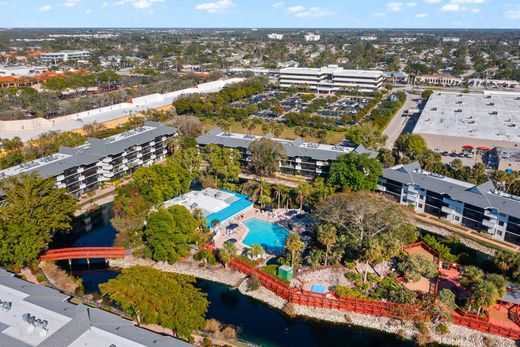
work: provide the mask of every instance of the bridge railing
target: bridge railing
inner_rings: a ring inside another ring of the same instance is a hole
[[[70,259],[93,258],[121,258],[125,256],[125,247],[76,247],[74,248],[66,248],[50,250],[40,257],[40,260],[59,260]]]

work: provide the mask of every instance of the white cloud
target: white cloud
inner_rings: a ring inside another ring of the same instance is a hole
[[[287,8],[287,12],[288,11],[292,13],[301,12],[305,10],[305,7],[302,5],[294,5],[296,6],[291,6]]]
[[[62,4],[66,7],[75,7],[80,0],[65,0],[64,4]]]
[[[101,8],[105,8],[108,7],[109,3],[108,5],[108,2],[104,2],[101,6]]]
[[[460,4],[454,3],[448,3],[441,7],[441,11],[446,12],[456,12],[458,11],[465,10],[465,7],[461,6]]]
[[[428,13],[419,13],[415,16],[418,18],[424,18],[428,16]]]
[[[86,9],[85,11],[85,15],[86,13],[87,15],[92,13],[92,9]]]
[[[417,3],[415,2],[409,2],[405,4],[409,7],[413,7],[417,6]]]
[[[235,6],[233,0],[220,0],[213,2],[201,3],[195,6],[195,9],[205,11],[212,13],[224,13]]]
[[[145,9],[150,7],[155,3],[163,2],[166,0],[119,0],[114,3],[115,6],[118,6],[126,4],[130,4],[134,7],[140,9]],[[104,7],[104,4],[101,6]]]
[[[43,12],[50,11],[52,8],[52,6],[47,4],[42,6],[38,9],[41,11],[45,11]]]
[[[8,1],[1,0],[0,2],[0,6],[3,6],[8,5]]]
[[[386,13],[384,12],[376,12],[372,14],[377,17],[382,17],[386,16]]]
[[[520,6],[515,8],[510,9],[505,12],[505,16],[507,19],[520,20]]]
[[[441,0],[425,0],[425,2],[431,4],[435,4],[441,2]]]
[[[386,6],[388,10],[394,12],[398,12],[402,10],[403,3],[399,2],[391,2],[386,5]]]
[[[275,8],[279,8],[283,6],[285,4],[282,2],[277,2],[273,4],[272,7]]]
[[[307,10],[302,11],[295,14],[295,16],[300,17],[325,17],[330,15],[331,14],[328,10],[315,6],[317,7],[312,7]]]

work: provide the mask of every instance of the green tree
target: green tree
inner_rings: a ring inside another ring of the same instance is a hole
[[[398,270],[404,274],[406,278],[414,282],[420,281],[421,276],[430,279],[437,275],[438,271],[436,264],[426,257],[422,255],[418,254],[410,254],[402,258],[398,265]]]
[[[237,249],[235,244],[230,242],[228,242],[224,244],[223,248],[219,249],[218,253],[218,257],[225,267],[227,267],[228,263],[232,260],[231,259],[237,255]]]
[[[15,264],[19,265],[32,264],[51,239],[52,235],[57,231],[67,231],[71,229],[71,223],[74,213],[78,207],[75,199],[69,195],[64,188],[56,188],[53,180],[40,178],[34,173],[8,177],[0,181],[0,189],[4,194],[3,202],[0,206],[0,263],[6,265]]]
[[[322,225],[319,225],[317,231],[317,241],[325,247],[325,254],[324,265],[327,266],[330,253],[331,249],[336,243],[338,239],[337,231],[335,226],[331,224],[326,224]]]
[[[284,147],[279,143],[270,139],[262,138],[251,143],[248,148],[251,153],[250,160],[250,166],[257,175],[264,176],[271,176],[278,170],[280,161],[288,157]]]
[[[189,255],[189,244],[194,243],[200,239],[196,231],[199,224],[188,209],[183,206],[178,205],[174,205],[167,209],[161,209],[148,215],[146,219],[147,223],[144,233],[146,244],[152,254],[152,258],[157,261],[165,261],[169,263],[174,263],[183,257]]]
[[[405,133],[399,137],[396,141],[394,145],[394,151],[399,158],[408,157],[414,160],[417,159],[426,152],[428,148],[424,139],[420,135],[416,134],[409,133]]]
[[[100,285],[101,293],[112,301],[124,311],[136,319],[138,324],[156,324],[173,330],[180,337],[187,340],[191,340],[191,333],[202,328],[205,323],[204,317],[207,311],[208,303],[206,296],[200,289],[194,286],[195,278],[190,276],[164,272],[150,267],[136,266],[127,269],[123,269],[121,274],[105,283]]]
[[[496,303],[497,300],[501,298],[500,294],[497,288],[493,283],[485,281],[476,286],[476,287],[472,294],[472,299],[474,303],[478,306],[477,315],[480,315],[482,308],[491,306]]]
[[[295,190],[296,196],[296,200],[299,204],[299,209],[302,210],[305,202],[305,199],[310,195],[312,191],[312,187],[307,183],[301,183],[300,185],[299,183]]]
[[[257,244],[253,244],[249,250],[248,249],[248,254],[255,257],[258,256],[262,255],[266,252],[265,251],[261,245]]]
[[[240,162],[241,156],[240,152],[234,149],[227,148],[212,144],[207,146],[203,150],[203,158],[208,164],[207,173],[217,179],[224,181],[237,181],[240,173]]]
[[[367,190],[375,190],[377,187],[378,180],[383,170],[380,162],[376,159],[369,158],[367,155],[360,155],[352,152],[348,154],[339,156],[337,161],[332,163],[330,169],[329,179],[332,183],[347,187],[352,191]]]
[[[291,266],[293,267],[298,263],[297,261],[299,258],[304,247],[303,243],[298,235],[294,233],[290,233],[287,238],[285,246],[288,251],[290,252],[291,260]]]

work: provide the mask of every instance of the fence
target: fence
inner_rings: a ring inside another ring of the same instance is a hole
[[[416,320],[424,320],[428,319],[428,315],[420,310],[418,305],[393,303],[369,299],[347,298],[340,298],[334,295],[321,294],[307,291],[297,288],[293,288],[281,281],[252,266],[237,259],[233,259],[230,264],[234,268],[239,271],[248,275],[253,274],[257,276],[264,287],[270,290],[280,297],[292,303],[315,308],[335,309],[340,310],[382,316],[390,318],[398,318]]]
[[[347,298],[340,298],[334,295],[330,295],[315,293],[303,290],[299,288],[293,288],[281,281],[250,265],[235,258],[231,260],[230,265],[237,270],[248,275],[256,275],[264,287],[275,293],[278,296],[292,303],[304,306],[317,308],[334,309],[345,311],[349,311],[364,314],[369,314],[391,318],[397,318],[409,320],[429,320],[428,314],[420,309],[419,305],[393,303],[367,299]],[[516,339],[520,339],[520,329],[506,328],[490,323],[488,317],[481,317],[460,311],[453,313],[452,318],[453,323],[483,332],[499,335],[509,338]]]

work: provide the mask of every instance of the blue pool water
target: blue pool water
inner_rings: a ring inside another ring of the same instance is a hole
[[[283,250],[289,231],[285,228],[275,223],[268,222],[257,218],[251,218],[243,222],[244,224],[249,230],[243,242],[246,245],[250,247],[254,244],[259,244],[267,251],[278,251]]]
[[[311,291],[317,293],[325,293],[326,291],[326,289],[324,285],[320,284],[313,284],[311,287]]]
[[[218,212],[209,215],[205,217],[208,223],[208,226],[211,226],[213,220],[218,220],[220,223],[251,206],[253,203],[247,199],[245,195],[227,190],[222,190],[233,194],[239,199],[224,209]]]

